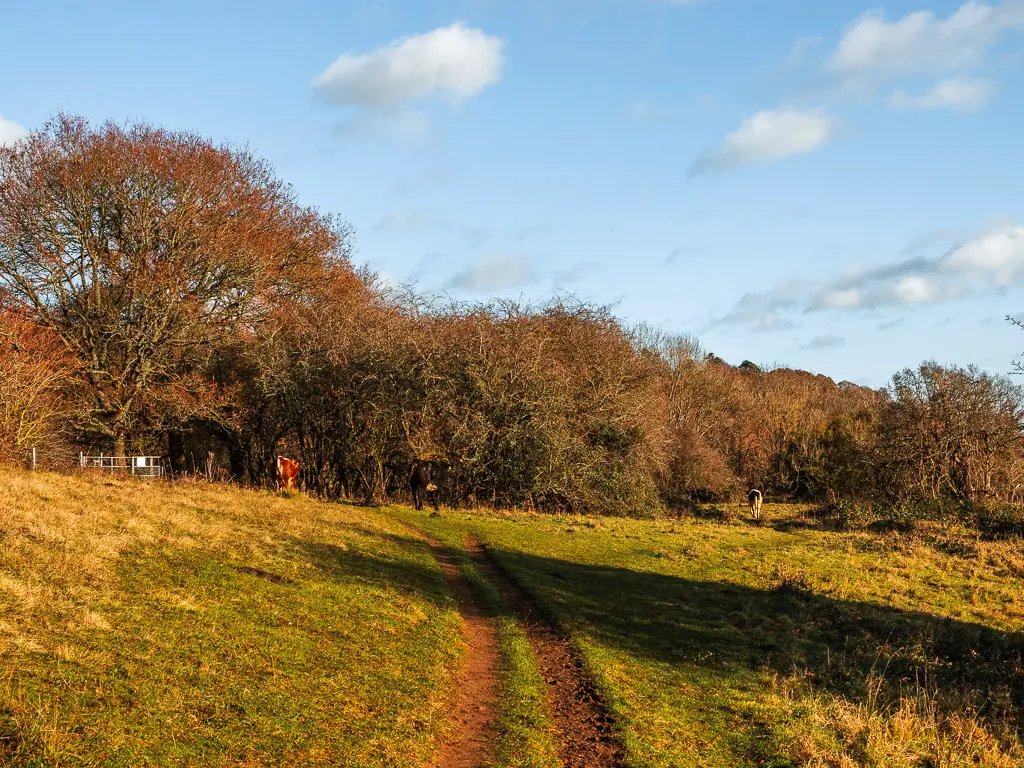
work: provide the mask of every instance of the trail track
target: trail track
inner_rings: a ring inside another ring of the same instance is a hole
[[[538,661],[540,672],[547,684],[560,755],[566,768],[618,768],[622,763],[622,750],[615,737],[613,721],[600,694],[588,677],[576,650],[554,624],[539,614],[533,603],[518,585],[501,570],[478,542],[471,542],[467,548],[470,556],[483,576],[493,584],[516,613],[525,630]]]
[[[521,623],[537,659],[540,672],[547,685],[548,701],[553,716],[560,757],[565,768],[619,768],[622,764],[622,751],[614,733],[614,723],[600,694],[588,677],[578,653],[563,633],[540,613],[525,592],[499,567],[478,541],[468,541],[466,550],[482,576],[494,585]],[[411,528],[416,536],[426,539],[447,581],[455,593],[463,623],[463,635],[468,647],[459,675],[459,685],[453,702],[456,727],[440,749],[435,765],[439,768],[483,768],[488,765],[496,734],[495,727],[500,691],[500,657],[494,619],[480,604],[454,556],[444,546]]]
[[[460,614],[463,620],[463,636],[469,648],[462,662],[454,705],[455,729],[440,749],[436,764],[440,768],[481,768],[487,765],[495,735],[494,730],[500,686],[499,669],[500,661],[495,623],[492,617],[480,606],[458,564],[443,546],[427,539],[446,579],[456,594]]]

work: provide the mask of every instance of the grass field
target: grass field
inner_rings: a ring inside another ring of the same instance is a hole
[[[445,512],[441,519],[420,515],[419,526],[480,538],[497,559],[572,636],[615,709],[631,768],[694,766],[884,766],[888,767],[1021,766],[1024,759],[1019,733],[1024,692],[1021,655],[1024,650],[1024,555],[1018,542],[984,542],[965,531],[919,529],[913,535],[817,531],[791,509],[766,507],[767,523],[757,526],[743,520],[647,521]]]
[[[459,616],[429,549],[397,523],[372,512],[294,497],[185,483],[175,485],[9,472],[0,489],[0,764],[18,766],[269,765],[427,766],[444,727],[444,705],[461,647]]]
[[[1024,554],[1019,541],[986,541],[967,531],[921,525],[912,534],[820,531],[794,508],[766,507],[767,522],[754,526],[734,507],[724,516],[655,521],[445,511],[437,517],[403,508],[371,510],[289,496],[192,483],[170,484],[6,471],[0,497],[0,766],[233,765],[429,766],[452,723],[446,714],[464,648],[455,601],[427,544],[409,530],[409,523],[459,554],[468,536],[481,540],[497,561],[572,638],[615,713],[629,768],[768,766],[923,768],[1024,766],[1020,735],[1024,706]],[[496,708],[495,765],[501,768],[555,768],[559,765],[545,687],[529,642],[501,596],[461,553],[462,569],[497,621],[503,695]]]

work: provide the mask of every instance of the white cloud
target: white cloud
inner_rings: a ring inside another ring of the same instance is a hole
[[[903,305],[924,304],[933,303],[943,297],[943,291],[932,279],[921,275],[909,275],[898,280],[892,288],[892,292],[895,302]]]
[[[945,19],[936,17],[931,11],[917,11],[890,23],[881,10],[869,11],[847,26],[827,65],[829,70],[853,81],[876,84],[893,77],[961,71],[979,66],[1006,30],[1024,24],[1024,3],[1014,0],[996,6],[970,0]]]
[[[952,250],[939,261],[939,267],[946,271],[965,273],[991,273],[999,286],[1007,286],[1024,278],[1024,225],[1007,224],[993,229],[960,245]]]
[[[313,86],[334,104],[376,110],[391,110],[403,104],[442,93],[458,100],[473,97],[500,80],[503,66],[503,40],[457,22],[422,35],[403,38],[365,54],[342,54],[326,69],[313,80]]]
[[[446,283],[447,288],[476,293],[492,293],[520,287],[537,282],[537,276],[529,257],[521,255],[493,255],[480,260],[470,265],[465,269],[453,275]]]
[[[835,118],[817,112],[784,108],[771,111],[762,111],[743,121],[739,128],[727,136],[720,147],[698,159],[690,169],[690,177],[712,171],[753,164],[811,152],[823,145],[831,138],[837,126]]]
[[[793,315],[826,311],[847,312],[891,308],[910,308],[999,295],[1010,287],[1024,284],[1024,224],[1004,223],[976,234],[936,257],[915,256],[884,265],[850,270],[814,284],[790,281],[763,292],[746,295],[724,315],[712,321],[707,327],[712,328],[725,325],[745,325],[754,331],[786,327]]]
[[[986,79],[962,77],[954,77],[942,81],[925,94],[915,97],[898,90],[893,93],[890,100],[890,105],[898,109],[923,109],[927,110],[948,109],[964,112],[974,112],[986,105],[993,92],[992,86]]]
[[[23,126],[0,115],[0,146],[7,146],[12,144],[28,135],[28,131]]]

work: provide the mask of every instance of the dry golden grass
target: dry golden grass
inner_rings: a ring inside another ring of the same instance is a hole
[[[186,482],[172,484],[90,475],[68,476],[4,469],[0,497],[0,763],[15,765],[421,765],[429,760],[442,727],[443,701],[460,643],[458,613],[428,550],[394,523],[370,511],[291,496]]]

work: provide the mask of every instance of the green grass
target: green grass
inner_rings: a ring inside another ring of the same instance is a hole
[[[766,523],[753,526],[734,505],[720,520],[651,521],[445,512],[433,529],[446,525],[453,536],[468,532],[486,542],[501,563],[573,637],[618,718],[631,768],[701,766],[1020,766],[1024,761],[1020,738],[1024,640],[1024,560],[1017,542],[983,542],[967,532],[924,526],[910,535],[822,531],[807,524],[798,511],[766,505]]]
[[[464,536],[459,528],[454,528],[442,519],[419,514],[409,510],[395,508],[389,511],[397,517],[408,522],[446,547],[457,556],[462,570],[481,603],[495,615],[502,674],[502,695],[499,705],[497,728],[498,736],[495,748],[495,764],[501,768],[556,768],[560,767],[544,680],[540,674],[533,650],[523,629],[496,588],[484,578],[466,552]]]
[[[16,766],[262,765],[421,766],[429,764],[445,726],[446,702],[462,644],[455,603],[428,548],[393,521],[370,511],[294,497],[187,483],[174,485],[4,471],[0,510],[0,764]]]
[[[504,685],[495,758],[502,768],[553,768],[557,763],[544,683],[523,630],[462,550],[465,535],[476,536],[571,636],[618,718],[630,768],[705,766],[879,766],[901,768],[1022,765],[1021,712],[1024,707],[1024,557],[1018,541],[985,541],[968,531],[923,524],[910,534],[824,531],[805,520],[798,509],[766,506],[766,523],[753,526],[736,506],[698,518],[664,521],[446,512],[438,518],[404,509],[378,512],[308,499],[190,483],[168,484],[5,471],[0,502],[0,764],[14,766],[261,765],[429,766],[448,722],[445,715],[463,647],[455,602],[428,548],[402,525],[405,520],[459,552],[466,575],[496,615]]]

